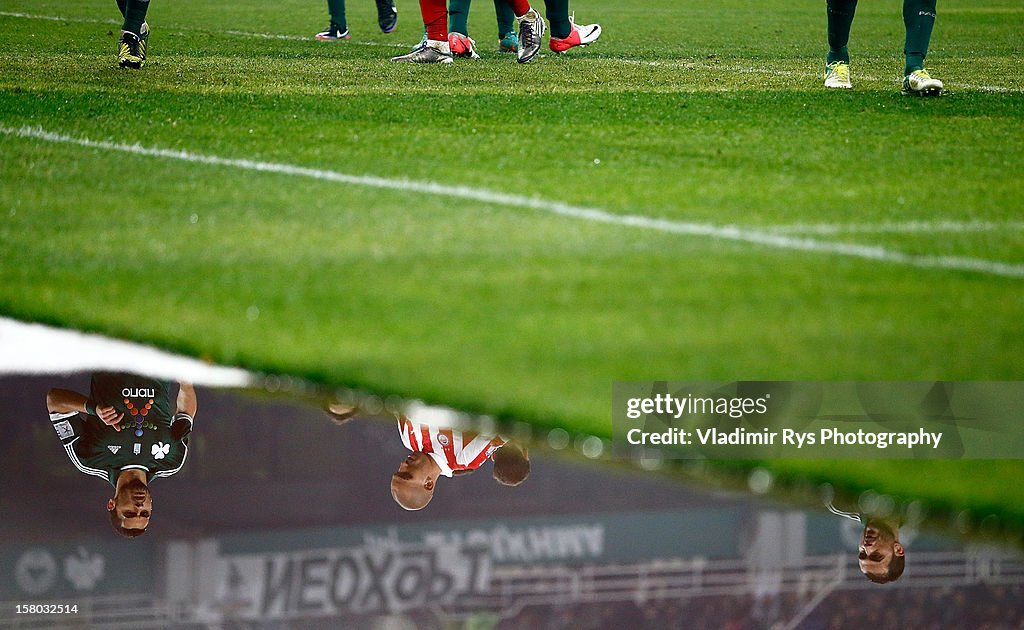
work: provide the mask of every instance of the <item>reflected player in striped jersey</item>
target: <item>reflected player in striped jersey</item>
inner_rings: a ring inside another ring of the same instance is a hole
[[[402,442],[411,452],[391,478],[391,492],[396,502],[406,510],[421,510],[432,500],[437,481],[441,476],[452,477],[470,473],[478,468],[489,459],[494,462],[493,476],[501,485],[516,486],[523,482],[530,473],[529,457],[525,449],[501,436],[493,436],[418,423],[400,415],[398,422]]]
[[[71,390],[50,389],[46,401],[51,424],[72,463],[80,472],[105,479],[114,487],[114,495],[106,503],[112,527],[124,537],[135,537],[146,532],[153,512],[153,503],[149,485],[154,478],[171,476],[181,469],[187,456],[188,437],[192,430],[197,407],[195,391],[191,384],[180,382],[176,399],[172,402],[169,382],[128,374],[97,373],[92,376],[89,397]]]

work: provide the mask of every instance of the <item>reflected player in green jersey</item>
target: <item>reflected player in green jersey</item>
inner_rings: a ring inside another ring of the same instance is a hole
[[[197,406],[195,391],[191,384],[180,382],[176,399],[172,401],[170,382],[127,374],[97,373],[92,376],[89,397],[71,390],[51,389],[47,395],[47,406],[51,424],[73,464],[80,472],[105,479],[114,487],[114,493],[107,503],[111,524],[118,533],[127,537],[139,536],[147,530],[153,511],[153,502],[149,486],[153,479],[173,475],[181,469],[188,454],[188,437],[192,430]]]

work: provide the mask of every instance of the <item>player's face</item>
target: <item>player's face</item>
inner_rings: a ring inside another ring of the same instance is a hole
[[[127,529],[144,529],[148,526],[152,513],[152,498],[147,486],[141,482],[129,482],[119,491],[114,507],[122,521],[122,526]]]
[[[894,556],[903,554],[903,548],[895,539],[895,535],[885,527],[879,527],[869,522],[864,531],[859,545],[858,558],[860,569],[865,575],[883,575],[888,573],[889,567]]]
[[[430,458],[426,453],[420,452],[413,452],[403,460],[393,478],[402,481],[423,483],[428,475],[430,470],[429,464]]]

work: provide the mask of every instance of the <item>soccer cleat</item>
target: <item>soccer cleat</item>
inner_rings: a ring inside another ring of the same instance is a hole
[[[503,35],[499,40],[498,51],[502,53],[516,53],[519,47],[519,40],[518,36],[513,30]]]
[[[546,30],[546,26],[544,20],[536,10],[532,8],[528,12],[516,19],[519,25],[519,39],[520,45],[517,51],[517,62],[526,63],[533,59],[539,51],[541,44],[542,38]]]
[[[351,38],[348,28],[343,29],[337,24],[332,22],[327,29],[316,34],[315,39],[323,41],[330,41],[347,40]]]
[[[850,78],[850,68],[847,62],[837,61],[826,65],[824,76],[824,86],[828,88],[851,89],[853,88]]]
[[[902,88],[902,93],[907,95],[926,96],[940,96],[944,88],[944,84],[939,80],[931,77],[927,70],[922,69],[920,70],[915,70],[905,77]]]
[[[393,0],[376,0],[378,15],[378,25],[383,33],[390,33],[395,30],[397,23],[397,10]]]
[[[428,39],[425,44],[409,53],[391,58],[392,61],[414,63],[439,63],[448,64],[453,62],[453,59],[448,41],[437,41]]]
[[[571,33],[565,38],[556,38],[552,36],[549,40],[549,48],[554,52],[561,53],[573,47],[578,46],[582,47],[594,42],[600,37],[602,30],[600,25],[596,24],[585,25],[581,26],[574,23],[574,15],[570,17]]]
[[[139,69],[144,65],[146,57],[146,49],[149,33],[148,26],[143,27],[144,34],[141,36],[128,31],[122,31],[121,37],[118,46],[119,66],[123,68]]]
[[[448,40],[451,54],[456,57],[474,59],[480,59],[474,48],[475,44],[475,40],[467,36],[460,33],[449,33]]]

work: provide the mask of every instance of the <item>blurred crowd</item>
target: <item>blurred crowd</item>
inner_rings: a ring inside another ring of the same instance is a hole
[[[966,587],[921,588],[895,587],[869,587],[832,593],[805,616],[797,627],[801,630],[838,630],[851,628],[940,630],[957,629],[988,630],[1024,630],[1024,585],[977,585]],[[683,600],[653,600],[642,603],[628,602],[613,602],[552,607],[528,607],[515,617],[503,620],[498,627],[502,629],[527,628],[534,630],[576,630],[586,628],[622,628],[738,630],[777,630],[804,612],[807,601],[792,594],[771,597],[733,596],[705,597]]]
[[[780,630],[799,617],[798,630],[846,630],[851,628],[881,630],[913,628],[917,630],[1024,630],[1024,585],[983,585],[931,587],[891,587],[867,585],[863,588],[833,592],[808,612],[808,603],[814,595],[740,596],[718,596],[681,599],[650,599],[646,601],[583,603],[560,605],[527,606],[514,616],[502,618],[492,613],[440,619],[433,611],[423,610],[388,616],[367,615],[269,622],[225,622],[222,630],[288,630],[315,627],[365,628],[369,630],[460,630],[466,628],[505,630],[598,630],[616,628],[663,630],[699,628],[703,630]]]

